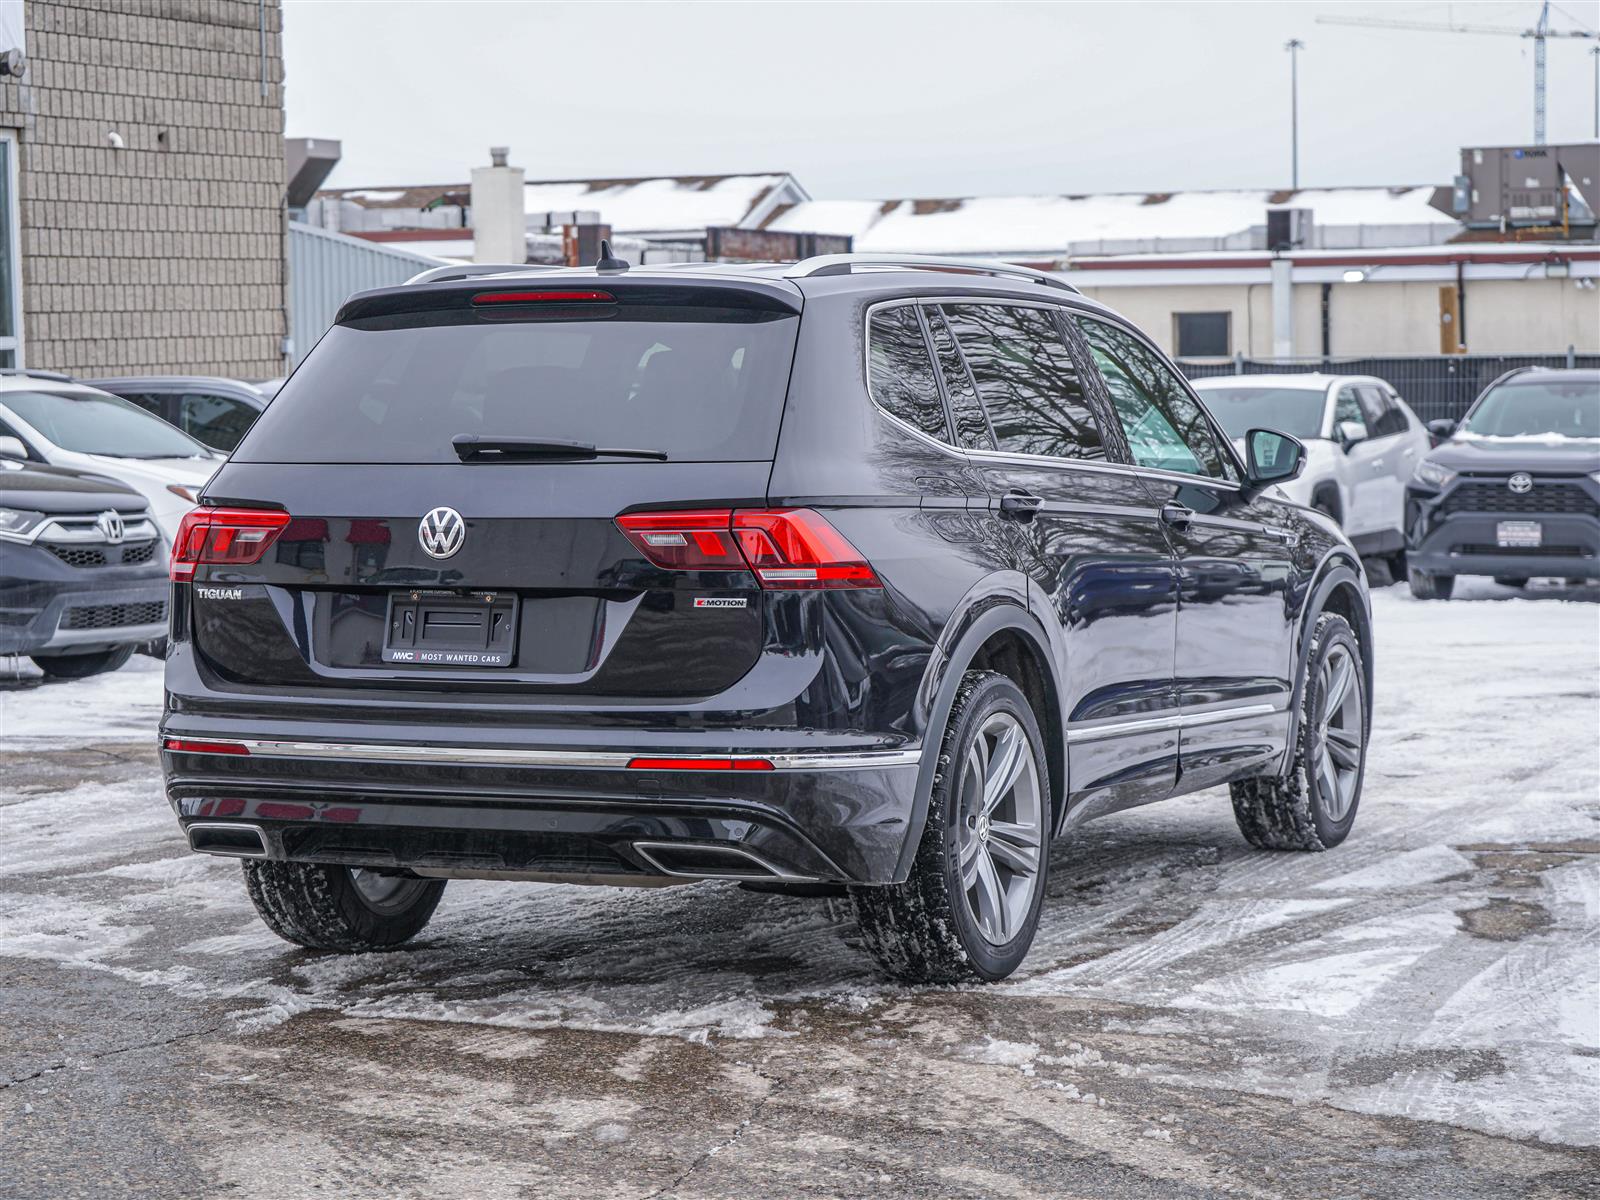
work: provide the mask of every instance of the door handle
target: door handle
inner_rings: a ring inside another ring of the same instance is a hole
[[[1374,471],[1381,470],[1384,465],[1384,458],[1373,459],[1371,465]]]
[[[1159,516],[1163,522],[1176,528],[1186,528],[1194,516],[1193,510],[1175,501],[1170,501],[1162,505]]]
[[[1024,492],[1019,489],[1012,489],[1000,497],[999,505],[1000,515],[1025,523],[1032,520],[1043,505],[1043,501],[1041,497]]]

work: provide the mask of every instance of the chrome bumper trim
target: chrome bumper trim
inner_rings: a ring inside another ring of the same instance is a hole
[[[622,770],[635,758],[676,757],[769,762],[775,770],[833,770],[919,766],[922,755],[921,749],[910,750],[791,754],[692,752],[675,748],[644,748],[622,752],[478,748],[453,746],[386,745],[367,743],[333,743],[231,738],[197,734],[166,734],[171,737],[190,737],[195,740],[243,747],[251,756],[369,761],[442,765],[498,765]]]

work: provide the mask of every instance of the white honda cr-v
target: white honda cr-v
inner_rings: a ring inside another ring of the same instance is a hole
[[[1404,528],[1404,487],[1431,444],[1425,426],[1386,381],[1373,377],[1308,373],[1205,377],[1192,382],[1209,408],[1236,443],[1253,427],[1270,428],[1296,436],[1306,445],[1306,468],[1298,478],[1280,486],[1287,498],[1324,512],[1338,522],[1363,556],[1388,558],[1395,578],[1403,578]]]

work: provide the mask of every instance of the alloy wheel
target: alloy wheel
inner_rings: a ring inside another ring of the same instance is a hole
[[[370,908],[381,913],[404,911],[425,884],[424,880],[352,867],[348,868],[352,883],[357,891]]]
[[[1364,722],[1362,691],[1355,659],[1347,647],[1334,644],[1322,664],[1319,675],[1318,698],[1310,757],[1310,768],[1316,779],[1325,817],[1332,822],[1342,821],[1354,803],[1361,769]]]
[[[971,915],[984,940],[996,946],[1009,943],[1026,924],[1040,876],[1043,841],[1043,803],[1035,753],[1024,727],[1010,713],[995,712],[985,720],[962,763],[958,807],[957,847],[960,887]]]

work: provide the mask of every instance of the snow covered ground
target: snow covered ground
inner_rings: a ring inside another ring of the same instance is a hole
[[[1377,701],[1365,795],[1351,839],[1326,855],[1253,852],[1238,835],[1223,791],[1105,818],[1056,851],[1043,930],[1024,971],[1000,987],[919,991],[881,982],[844,913],[823,902],[758,895],[720,884],[637,891],[455,881],[414,950],[347,958],[306,955],[278,941],[255,920],[233,862],[187,854],[162,796],[151,750],[160,703],[160,669],[144,658],[113,675],[76,683],[39,682],[26,665],[0,663],[0,961],[62,969],[61,988],[104,977],[167,1005],[219,1010],[226,1037],[292,1039],[301,1017],[425,1022],[467,1047],[475,1028],[616,1033],[709,1046],[835,1047],[841,1026],[887,1055],[966,1063],[1092,1107],[1133,1084],[1197,1099],[1219,1090],[1572,1148],[1600,1145],[1600,613],[1593,593],[1516,592],[1462,580],[1456,602],[1419,604],[1398,587],[1376,593]]]

